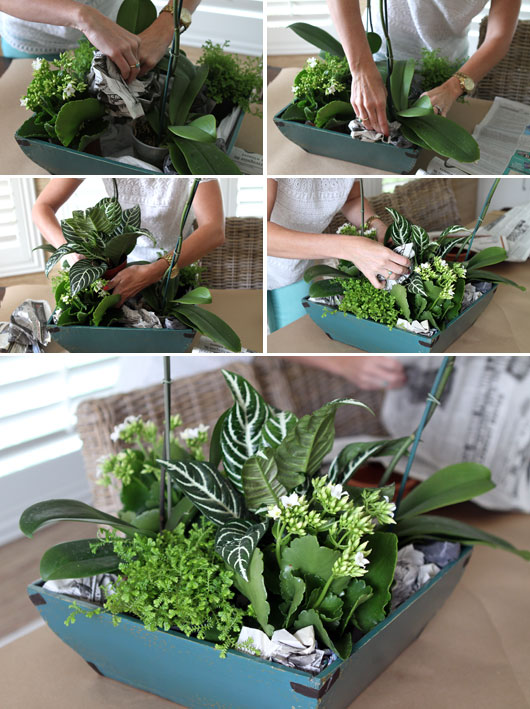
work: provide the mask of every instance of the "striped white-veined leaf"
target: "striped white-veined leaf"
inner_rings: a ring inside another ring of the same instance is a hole
[[[270,416],[265,425],[262,432],[262,441],[264,446],[269,446],[275,449],[286,436],[289,430],[298,420],[297,416],[293,413],[288,411],[274,411]]]
[[[241,471],[241,477],[245,499],[248,509],[257,510],[265,506],[278,504],[281,496],[286,495],[288,491],[279,478],[273,449],[267,448],[248,459],[244,464]],[[303,481],[303,476],[290,474],[290,480],[295,479],[295,484],[290,485],[291,489]]]
[[[140,229],[141,225],[141,209],[139,205],[136,205],[132,207],[123,211],[122,220],[122,225],[124,230],[133,231]]]
[[[229,478],[238,490],[242,491],[241,472],[244,463],[259,450],[262,444],[262,430],[270,415],[270,408],[258,392],[241,376],[223,369],[223,374],[234,398],[234,404],[229,410],[223,424],[221,435],[221,445],[223,465]]]
[[[329,482],[344,484],[351,478],[358,469],[368,462],[370,458],[377,456],[387,456],[394,455],[408,439],[404,438],[366,442],[354,442],[344,447],[331,463],[328,473]]]
[[[104,274],[108,267],[106,263],[99,261],[95,261],[88,259],[83,259],[76,262],[70,267],[69,274],[71,295],[75,295],[88,287]]]
[[[71,251],[67,245],[62,245],[53,252],[46,262],[45,267],[45,275],[48,276],[51,270],[56,263],[62,258],[66,257]]]
[[[412,227],[411,223],[402,215],[394,209],[390,207],[385,208],[390,213],[394,220],[387,233],[392,239],[395,246],[401,246],[410,241],[410,238]]]
[[[113,229],[112,224],[108,218],[106,214],[104,209],[99,204],[86,210],[87,217],[91,219],[97,231],[100,232],[108,233]]]
[[[194,460],[185,462],[180,460],[175,462],[159,460],[158,462],[163,463],[176,485],[200,511],[210,520],[216,524],[220,525],[239,519],[243,513],[242,498],[226,478],[208,463]]]
[[[462,246],[466,246],[471,238],[471,234],[465,234],[467,235],[446,240],[441,244],[438,241],[437,255],[443,258],[454,248],[458,248]]]
[[[421,295],[427,298],[422,278],[418,273],[412,272],[408,279],[406,283],[407,290],[412,293]]]
[[[423,227],[416,225],[412,225],[411,230],[411,236],[415,249],[415,255],[417,260],[421,261],[425,250],[428,246],[430,242],[428,233]]]
[[[117,199],[112,197],[106,197],[98,202],[97,206],[103,209],[107,218],[110,223],[112,232],[120,226],[122,219],[122,209]]]
[[[459,232],[464,231],[468,234],[471,233],[470,230],[463,226],[459,225],[456,225],[449,227],[442,231],[438,239],[439,241],[445,237]]]
[[[290,429],[286,437],[275,451],[275,457],[278,468],[278,476],[281,481],[286,475],[297,474],[314,475],[319,469],[326,454],[331,450],[335,434],[334,422],[336,411],[340,405],[351,405],[360,406],[371,411],[366,405],[356,400],[346,398],[332,401],[311,414],[304,416]]]
[[[245,520],[239,520],[226,523],[217,531],[215,542],[215,549],[225,562],[246,581],[248,581],[248,571],[253,553],[258,544],[268,527],[268,521],[255,523]]]
[[[61,229],[67,243],[78,241],[84,239],[94,242],[97,238],[97,231],[92,221],[93,220],[87,220],[83,217],[71,217],[61,221]]]

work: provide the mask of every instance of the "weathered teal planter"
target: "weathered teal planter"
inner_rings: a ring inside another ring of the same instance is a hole
[[[190,350],[195,331],[189,328],[176,330],[148,328],[144,329],[136,328],[116,327],[72,326],[56,326],[50,318],[48,322],[48,329],[53,340],[69,352],[76,353],[154,353],[182,353]]]
[[[460,579],[470,558],[471,548],[465,547],[457,561],[451,563],[355,645],[351,657],[345,661],[337,660],[317,676],[231,650],[223,660],[213,644],[184,636],[178,632],[148,631],[133,617],[123,616],[119,625],[114,628],[110,615],[102,614],[89,619],[78,614],[75,624],[64,626],[73,598],[43,590],[41,580],[28,586],[29,597],[51,629],[99,674],[153,693],[190,708],[219,707],[226,709],[344,709],[413,642],[447,599]],[[93,611],[95,605],[78,600],[79,607]]]
[[[420,152],[420,148],[414,147],[403,149],[389,144],[364,142],[354,139],[345,134],[323,129],[310,125],[282,119],[282,114],[290,106],[286,106],[274,116],[274,122],[284,136],[301,147],[307,152],[358,164],[398,174],[407,174],[412,171]]]
[[[486,308],[498,288],[495,284],[490,291],[482,296],[463,312],[451,321],[444,330],[438,331],[429,337],[412,333],[396,328],[389,329],[386,325],[369,320],[358,318],[353,313],[344,313],[335,308],[310,301],[307,295],[301,303],[315,324],[325,332],[330,338],[369,352],[386,353],[430,353],[443,352],[468,329],[469,329]]]
[[[159,171],[146,169],[124,164],[116,160],[78,151],[40,139],[32,138],[22,138],[15,132],[15,139],[26,156],[53,175],[111,175],[115,176],[126,175],[161,175]],[[240,129],[244,115],[242,111],[227,144],[227,154],[229,155],[235,143]]]

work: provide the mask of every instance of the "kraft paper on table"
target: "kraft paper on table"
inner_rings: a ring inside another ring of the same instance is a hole
[[[455,591],[413,644],[351,704],[354,709],[426,709],[477,707],[482,709],[523,708],[530,706],[530,676],[528,669],[530,618],[528,611],[528,590],[530,582],[530,564],[512,554],[477,546]],[[123,707],[131,709],[170,709],[179,705],[98,675],[72,650],[62,642],[45,626],[0,649],[0,674],[2,690],[2,709],[17,709],[34,706],[44,709],[117,709]],[[458,514],[458,518],[481,527],[490,533],[505,537],[522,548],[530,548],[530,519],[524,514],[486,512],[469,503]]]
[[[486,309],[469,329],[448,348],[448,353],[495,353],[530,352],[530,331],[528,324],[530,313],[530,262],[523,263],[508,263],[496,266],[490,270],[527,287],[526,293],[511,286],[500,284],[496,293]],[[311,319],[308,314],[300,319],[269,335],[267,339],[267,352],[289,352],[350,353],[363,351],[330,338]],[[338,313],[329,317],[343,317]]]

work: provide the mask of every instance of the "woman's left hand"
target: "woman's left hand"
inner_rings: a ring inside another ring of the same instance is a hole
[[[167,268],[167,262],[164,260],[159,260],[153,263],[142,265],[134,265],[124,269],[117,274],[109,281],[105,287],[105,291],[111,291],[121,295],[121,300],[116,307],[121,307],[127,299],[132,297],[148,286],[157,281],[163,276]]]
[[[451,78],[439,86],[423,94],[429,96],[435,113],[444,116],[446,116],[456,99],[462,94],[462,90],[458,81],[455,77],[451,77]]]

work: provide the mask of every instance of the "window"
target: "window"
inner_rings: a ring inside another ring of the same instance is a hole
[[[410,178],[404,177],[387,177],[382,178],[382,182],[381,189],[382,192],[394,192],[395,188],[399,185],[404,184],[410,181]]]
[[[16,178],[1,178],[0,186],[0,276],[5,277],[21,274],[37,272],[43,270],[44,260],[42,251],[33,251],[33,248],[40,244],[40,237],[31,219],[31,210],[35,197],[33,180]]]

